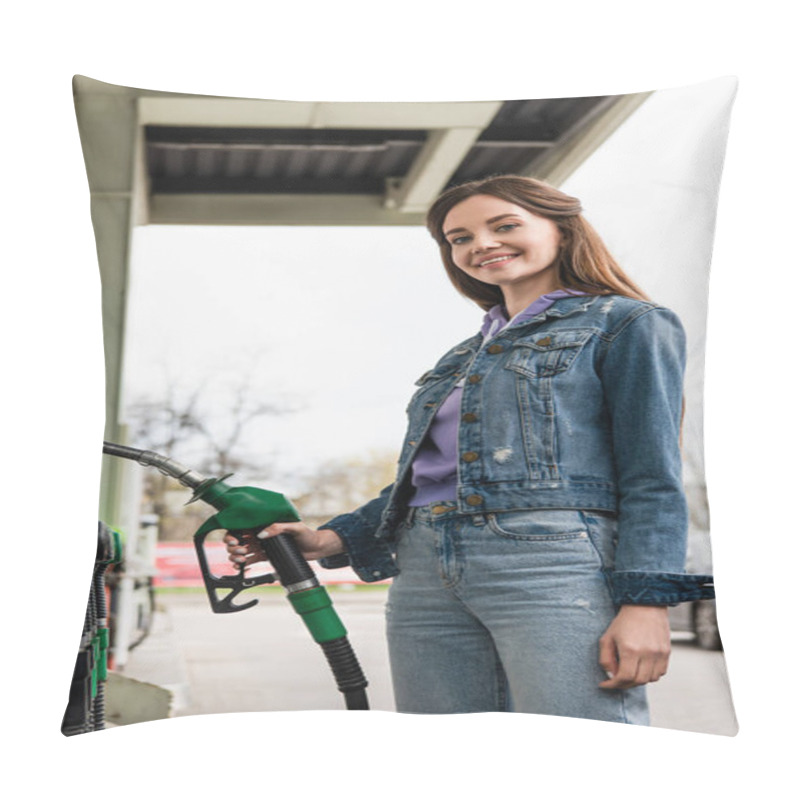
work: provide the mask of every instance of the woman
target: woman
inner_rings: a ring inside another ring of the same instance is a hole
[[[674,313],[649,301],[623,272],[582,215],[579,201],[539,181],[515,176],[501,176],[457,186],[443,193],[430,210],[426,221],[454,287],[487,311],[481,332],[453,348],[417,381],[395,483],[358,510],[337,517],[315,532],[301,523],[275,524],[259,536],[291,531],[305,556],[331,568],[350,564],[365,582],[394,577],[387,602],[387,634],[397,710],[424,714],[514,710],[648,725],[645,685],[665,675],[671,642],[666,606],[712,595],[708,577],[684,574],[687,521],[679,446],[685,354],[683,329]],[[247,565],[263,557],[254,543],[241,547],[229,540],[230,560]]]

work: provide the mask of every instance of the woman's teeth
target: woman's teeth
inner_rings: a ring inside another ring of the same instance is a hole
[[[514,255],[510,255],[506,254],[508,255],[499,256],[495,258],[480,262],[479,266],[482,267],[490,265],[497,262],[507,260],[516,256]]]

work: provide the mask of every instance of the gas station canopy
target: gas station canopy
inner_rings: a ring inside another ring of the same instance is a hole
[[[134,224],[382,225],[421,225],[425,210],[444,188],[464,181],[504,173],[531,175],[558,185],[647,98],[648,92],[634,95],[473,102],[313,102],[214,97],[149,91],[113,86],[76,75],[74,83],[77,112],[93,195],[113,167],[100,164],[101,151],[87,142],[114,139],[117,145],[103,149],[110,153],[129,143],[133,168],[128,188],[137,197]],[[98,159],[95,188],[88,160],[94,155]]]

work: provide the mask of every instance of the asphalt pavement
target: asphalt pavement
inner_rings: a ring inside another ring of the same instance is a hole
[[[204,592],[160,592],[157,596],[157,610],[151,634],[131,653],[122,675],[144,685],[164,687],[171,695],[170,717],[246,711],[343,710],[344,704],[322,652],[287,601],[281,588],[259,593],[258,606],[233,614],[212,614]],[[687,634],[675,634],[669,674],[649,688],[652,726],[656,727],[733,736],[737,727],[723,653],[699,650]],[[383,625],[383,610],[386,587],[362,589],[329,588],[335,608],[347,628],[349,640],[368,679],[370,709],[394,711]]]

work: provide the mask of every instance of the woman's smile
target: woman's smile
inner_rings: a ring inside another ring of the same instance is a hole
[[[484,268],[499,267],[504,265],[517,257],[518,254],[502,254],[486,258],[480,259],[474,264],[478,268]]]

